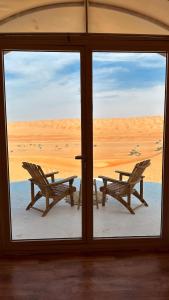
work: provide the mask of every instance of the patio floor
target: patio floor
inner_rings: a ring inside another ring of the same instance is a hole
[[[30,200],[30,187],[28,181],[11,183],[11,204],[12,226],[12,237],[14,240],[19,239],[34,239],[67,238],[81,238],[81,225],[82,221],[81,216],[81,209],[77,210],[77,205],[71,208],[68,202],[64,199],[54,206],[48,214],[42,218],[40,212],[31,209],[27,212],[25,209]],[[107,199],[106,206],[102,207],[100,203],[98,210],[94,205],[94,236],[97,237],[145,236],[160,235],[161,217],[161,184],[145,182],[144,185],[144,197],[149,205],[148,207],[142,206],[135,210],[135,215],[131,215],[118,201],[110,197]],[[43,208],[45,203],[44,198],[37,203],[38,208]],[[132,200],[133,207],[137,206],[139,203],[137,199],[133,197]],[[76,191],[75,197],[77,200],[78,194]],[[100,182],[96,184],[99,186]]]

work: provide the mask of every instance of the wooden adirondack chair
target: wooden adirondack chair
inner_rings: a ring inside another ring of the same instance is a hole
[[[117,200],[122,204],[129,210],[131,214],[135,214],[134,210],[131,206],[131,195],[133,195],[138,198],[141,202],[143,205],[148,206],[147,202],[144,200],[143,195],[143,177],[144,179],[143,173],[145,170],[150,164],[150,160],[146,160],[136,164],[132,172],[131,173],[117,170],[114,172],[119,173],[119,180],[115,180],[115,179],[104,176],[100,176],[98,177],[103,179],[103,184],[104,184],[101,188],[100,186],[100,190],[103,194],[102,201],[102,206],[105,206],[106,195],[110,195],[111,196]],[[140,190],[139,192],[134,188],[137,183],[140,183]],[[123,176],[127,176],[128,180],[127,181],[123,181]],[[127,197],[127,200],[124,199],[124,197]],[[112,182],[109,185],[108,182]]]
[[[31,184],[31,201],[25,210],[29,210],[31,208],[35,209],[43,213],[42,216],[44,217],[54,205],[68,195],[70,195],[71,202],[70,200],[71,206],[75,205],[74,204],[73,194],[76,190],[76,187],[73,186],[73,183],[74,179],[78,176],[74,176],[66,178],[62,180],[58,180],[56,183],[54,180],[54,175],[58,173],[59,172],[54,172],[46,174],[45,175],[42,169],[39,165],[38,165],[26,162],[22,162],[22,167],[28,171],[31,176],[30,180]],[[38,199],[39,200],[43,195],[46,199],[46,209],[42,210],[34,206],[34,205]],[[35,196],[34,185],[38,186],[39,190]],[[50,184],[47,178],[50,177],[52,182]],[[54,200],[50,204],[50,198]],[[70,184],[65,184],[65,183],[69,183]]]

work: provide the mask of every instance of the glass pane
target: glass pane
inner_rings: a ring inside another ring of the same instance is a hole
[[[4,54],[6,99],[7,107],[7,119],[9,162],[10,188],[12,239],[35,239],[58,238],[76,238],[81,237],[82,226],[81,225],[81,210],[77,209],[79,201],[79,194],[81,175],[81,167],[80,162],[74,159],[75,155],[81,153],[81,130],[80,61],[80,53],[76,52],[31,52],[14,51]],[[33,207],[39,210],[35,210],[31,207]]]
[[[94,218],[94,237],[100,237],[145,236],[155,236],[160,235],[161,223],[162,164],[165,88],[166,57],[164,53],[131,53],[95,52],[93,55],[93,106],[94,152],[94,180],[96,180],[96,185],[93,190]],[[97,209],[96,203],[100,207]]]

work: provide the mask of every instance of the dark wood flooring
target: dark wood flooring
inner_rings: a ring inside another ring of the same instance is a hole
[[[101,299],[106,300],[125,300],[129,299],[133,300],[150,299],[157,300],[165,299],[169,300],[169,254],[163,253],[161,254],[133,254],[108,256],[86,257],[61,257],[47,256],[20,258],[8,258],[0,259],[0,299],[29,299],[34,300],[38,299],[45,300],[55,299],[58,300],[69,300],[73,299],[97,300]]]

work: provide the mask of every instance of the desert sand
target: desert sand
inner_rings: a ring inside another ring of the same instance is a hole
[[[157,182],[161,182],[162,170],[162,150],[163,128],[163,118],[160,116],[155,116],[151,117],[126,118],[104,119],[94,119],[94,140],[93,144],[94,150],[94,177],[101,175],[106,175],[117,178],[114,170],[119,169],[128,171],[132,170],[136,162],[146,159],[151,159],[151,165],[145,173],[146,177],[146,181]],[[81,133],[80,120],[76,119],[67,119],[63,120],[47,120],[24,122],[18,122],[8,123],[8,139],[9,159],[10,181],[20,181],[29,178],[29,174],[22,168],[22,161],[27,161],[40,164],[46,173],[47,172],[55,170],[59,171],[58,178],[74,175],[81,176],[81,162],[74,159],[75,155],[81,154]]]

